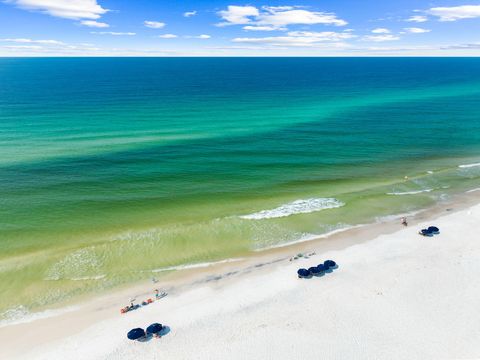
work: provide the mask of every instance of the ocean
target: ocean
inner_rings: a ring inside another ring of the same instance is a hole
[[[449,199],[452,195],[480,188],[480,58],[4,58],[0,60],[0,304],[0,323],[69,301],[78,296],[160,276],[181,266],[194,266],[249,255],[257,251],[299,241],[360,224],[370,223],[391,215],[408,214]]]

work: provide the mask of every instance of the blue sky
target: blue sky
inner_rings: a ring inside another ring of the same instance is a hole
[[[366,56],[480,56],[480,1],[439,0],[435,1],[394,0],[372,1],[346,0],[302,0],[233,2],[221,0],[185,1],[135,0],[0,0],[0,56]]]

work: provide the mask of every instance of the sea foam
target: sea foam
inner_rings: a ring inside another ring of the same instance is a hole
[[[150,270],[148,271],[155,272],[161,272],[168,271],[183,270],[200,268],[204,268],[220,264],[240,261],[244,259],[242,258],[232,258],[228,259],[212,262],[197,263],[174,266],[161,268]]]
[[[473,163],[471,164],[466,164],[460,165],[457,167],[461,168],[465,168],[478,167],[480,166],[480,163]]]
[[[476,188],[474,189],[473,189],[466,191],[466,193],[470,193],[480,191],[480,188]]]
[[[424,189],[422,190],[413,191],[399,192],[390,192],[386,194],[389,195],[394,195],[398,196],[403,195],[411,195],[418,194],[422,193],[429,192],[433,191],[435,189]]]
[[[50,309],[38,312],[30,312],[24,305],[19,305],[18,307],[7,310],[0,314],[0,328],[7,326],[20,324],[32,322],[38,320],[56,316],[69,312],[77,310],[81,307],[77,306],[71,306],[65,307],[58,309]]]
[[[240,216],[241,219],[257,220],[275,218],[285,217],[297,214],[316,212],[322,210],[336,208],[344,206],[344,203],[334,198],[311,198],[309,199],[301,199],[285,204],[273,209],[268,210],[264,210],[251,214]]]
[[[253,250],[259,252],[271,249],[286,247],[296,244],[316,240],[328,238],[333,235],[357,228],[365,226],[364,224],[352,225],[344,224],[344,227],[334,229],[326,233],[320,234],[316,234],[306,233],[302,234],[299,238],[294,240],[265,247]]]

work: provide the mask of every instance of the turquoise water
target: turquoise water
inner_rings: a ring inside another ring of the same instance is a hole
[[[65,301],[78,295],[160,275],[163,268],[247,255],[253,251],[295,241],[388,216],[418,210],[457,193],[480,187],[480,166],[458,167],[480,162],[480,58],[106,58],[52,59],[0,59],[0,284],[3,296],[0,300],[0,314],[9,308],[30,311]]]

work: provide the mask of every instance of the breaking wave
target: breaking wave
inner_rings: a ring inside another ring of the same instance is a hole
[[[204,268],[209,267],[215,265],[226,263],[235,262],[243,260],[243,258],[232,258],[228,259],[212,262],[199,263],[182,265],[167,267],[150,270],[148,271],[155,272],[162,272],[167,271],[182,270],[200,268]]]
[[[302,234],[302,236],[297,239],[290,241],[282,243],[276,244],[266,247],[253,250],[257,252],[272,249],[286,247],[296,244],[310,241],[328,238],[336,234],[345,232],[352,229],[359,228],[365,226],[364,224],[353,225],[349,225],[345,224],[344,227],[334,229],[326,233],[322,234],[314,234],[308,233]]]
[[[466,193],[470,193],[478,191],[480,191],[480,188],[477,188],[473,189],[466,191]]]
[[[93,247],[89,248],[86,248],[74,251],[66,256],[61,260],[52,265],[48,270],[44,278],[47,281],[67,279],[74,280],[99,280],[106,276],[102,274],[98,274],[98,270],[103,266],[103,259],[98,255],[96,253]]]
[[[422,190],[413,191],[399,192],[390,192],[386,194],[389,195],[397,195],[395,196],[404,195],[412,195],[421,193],[430,192],[434,190],[435,189],[426,189]]]
[[[79,306],[71,306],[58,309],[51,309],[38,312],[30,312],[25,306],[21,305],[20,306],[7,310],[0,314],[0,328],[7,326],[20,324],[32,322],[38,320],[56,316],[79,309]]]
[[[480,167],[480,163],[473,163],[471,164],[465,164],[457,166],[460,168],[467,168],[476,167]]]
[[[309,199],[304,199],[296,200],[290,203],[285,204],[273,209],[268,210],[264,210],[251,214],[240,216],[241,219],[257,220],[275,218],[285,217],[297,214],[316,212],[322,210],[336,208],[344,206],[344,203],[334,198],[311,198]]]

